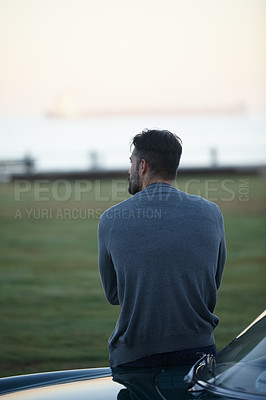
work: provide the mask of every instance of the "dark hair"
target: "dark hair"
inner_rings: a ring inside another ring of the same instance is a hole
[[[138,165],[142,159],[145,159],[149,165],[151,177],[157,176],[165,179],[174,179],[176,175],[182,151],[182,140],[176,135],[167,130],[151,130],[145,129],[133,138],[132,143],[135,147],[134,151],[136,155]]]

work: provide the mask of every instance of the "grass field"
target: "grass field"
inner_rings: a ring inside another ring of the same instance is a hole
[[[102,366],[108,366],[107,340],[112,331],[119,312],[118,308],[108,304],[104,297],[97,269],[97,242],[96,233],[100,214],[108,207],[128,197],[126,181],[110,181],[44,182],[1,183],[0,216],[1,251],[0,256],[1,285],[0,292],[1,317],[0,324],[0,376],[41,371]],[[224,213],[228,256],[222,285],[219,292],[216,314],[222,319],[215,333],[217,346],[219,350],[232,339],[265,308],[266,226],[266,178],[250,176],[228,176],[216,178],[205,176],[193,178],[179,176],[176,187],[189,192],[199,194],[217,203]]]

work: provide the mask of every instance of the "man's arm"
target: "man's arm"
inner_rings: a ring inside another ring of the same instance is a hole
[[[218,258],[218,262],[216,274],[216,283],[217,289],[219,288],[221,284],[222,278],[223,273],[226,259],[226,250],[225,239],[223,238],[220,243],[219,254]]]
[[[101,216],[98,227],[98,262],[100,275],[104,291],[106,298],[110,304],[115,305],[119,305],[119,302],[117,294],[117,284],[116,273],[113,264],[111,256],[108,251],[106,244],[107,238],[106,223]]]
[[[221,238],[219,250],[218,261],[216,275],[216,283],[217,289],[220,287],[222,279],[222,277],[225,265],[226,257],[226,244],[225,239],[224,224],[223,220],[222,213],[220,213],[220,224]]]

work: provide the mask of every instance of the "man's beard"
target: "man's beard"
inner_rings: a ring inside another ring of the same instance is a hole
[[[140,183],[139,179],[139,175],[138,171],[135,171],[131,176],[130,175],[128,179],[129,181],[129,185],[128,192],[132,195],[133,195],[141,191]]]

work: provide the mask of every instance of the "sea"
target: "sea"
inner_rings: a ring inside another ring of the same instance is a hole
[[[266,114],[258,114],[241,113],[237,114],[167,115],[158,115],[89,117],[77,119],[67,119],[44,116],[35,116],[0,117],[0,160],[15,160],[22,159],[27,156],[35,160],[35,171],[75,171],[88,170],[93,168],[106,169],[122,169],[129,168],[130,145],[133,136],[147,128],[167,129],[175,133],[183,140],[183,153],[180,167],[204,167],[214,164],[222,166],[241,166],[266,165]]]

